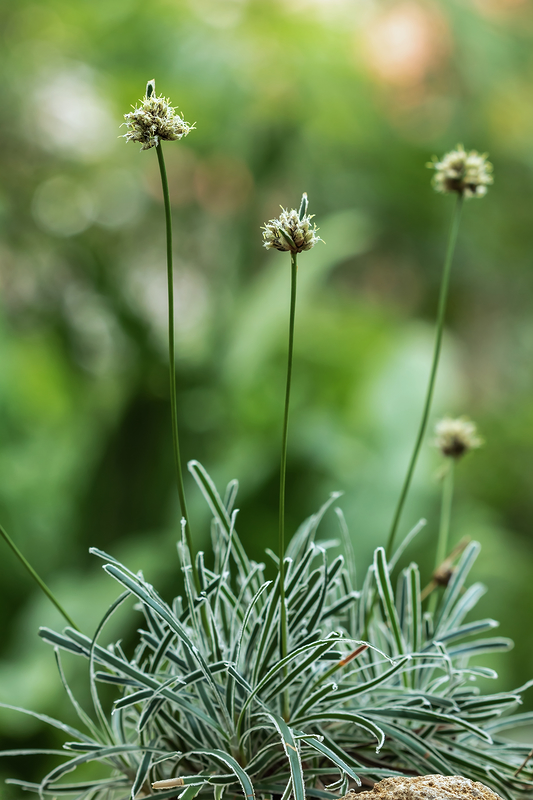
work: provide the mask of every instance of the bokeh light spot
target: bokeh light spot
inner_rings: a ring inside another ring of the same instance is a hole
[[[449,37],[446,22],[441,13],[429,6],[408,0],[393,6],[373,19],[366,29],[365,36],[365,48],[366,62],[374,76],[382,82],[399,86],[409,86],[422,82],[428,73],[439,65],[449,50]]]
[[[94,218],[94,204],[88,192],[70,177],[60,175],[47,180],[38,187],[35,193],[32,206],[33,216],[37,223],[45,230],[55,235],[67,237],[72,236],[81,232],[91,225]]]
[[[32,108],[35,123],[40,133],[39,141],[48,149],[61,151],[75,157],[85,159],[107,153],[115,146],[119,130],[104,99],[98,94],[95,84],[95,74],[87,65],[75,63],[53,71],[47,70],[40,77],[35,87]]]

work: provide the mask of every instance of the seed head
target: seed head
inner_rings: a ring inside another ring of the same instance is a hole
[[[456,149],[444,155],[440,162],[435,156],[427,166],[435,170],[435,174],[433,178],[433,185],[436,191],[442,193],[458,193],[468,197],[483,197],[487,192],[487,187],[493,183],[492,171],[494,166],[487,160],[487,154],[480,154],[474,150],[466,152],[460,143]]]
[[[444,456],[458,460],[470,450],[479,448],[483,444],[483,440],[477,435],[477,430],[475,424],[465,417],[453,419],[449,417],[445,417],[436,424],[435,430],[436,438],[434,443],[441,451]]]
[[[262,227],[264,243],[264,247],[268,249],[273,248],[283,251],[289,251],[293,253],[299,253],[310,249],[319,241],[323,241],[317,234],[318,229],[311,221],[314,215],[307,215],[308,203],[307,193],[303,193],[299,212],[294,209],[288,211],[282,207],[282,213],[277,219],[271,220]]]
[[[128,141],[138,142],[142,144],[141,150],[146,150],[157,146],[160,140],[179,140],[188,134],[195,127],[188,124],[176,111],[170,104],[170,100],[162,96],[157,96],[155,92],[155,80],[148,81],[144,98],[140,100],[138,106],[133,107],[133,111],[124,115],[128,130],[124,137]]]

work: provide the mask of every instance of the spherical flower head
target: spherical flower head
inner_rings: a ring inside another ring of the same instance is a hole
[[[445,457],[453,458],[457,460],[471,450],[479,448],[483,444],[483,440],[477,435],[477,430],[474,423],[465,417],[453,419],[449,417],[445,417],[436,424],[435,431],[436,436],[435,443]]]
[[[466,152],[460,143],[456,149],[444,155],[440,161],[435,157],[427,166],[435,170],[435,174],[433,178],[433,185],[436,191],[442,193],[458,193],[466,197],[483,197],[487,192],[487,187],[493,183],[493,178],[492,174],[493,166],[487,159],[487,154],[480,154],[475,150]]]
[[[314,215],[307,215],[308,205],[307,194],[303,193],[302,199],[299,211],[293,209],[288,211],[282,207],[282,213],[277,219],[271,220],[263,226],[264,247],[268,249],[274,248],[280,251],[289,251],[293,253],[299,253],[311,249],[318,241],[322,241],[318,235],[316,225],[311,222]]]
[[[155,80],[150,80],[147,85],[145,96],[133,110],[124,116],[128,130],[124,137],[127,141],[138,142],[142,145],[141,150],[146,150],[157,146],[161,140],[172,141],[181,139],[189,133],[195,127],[188,124],[176,111],[170,104],[170,100],[162,96],[157,96],[155,90]]]

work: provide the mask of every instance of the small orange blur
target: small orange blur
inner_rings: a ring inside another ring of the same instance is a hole
[[[363,36],[363,58],[374,77],[385,84],[406,88],[422,84],[430,72],[435,71],[446,59],[451,48],[451,39],[447,22],[440,10],[429,4],[407,0],[395,4],[371,19],[365,29]]]

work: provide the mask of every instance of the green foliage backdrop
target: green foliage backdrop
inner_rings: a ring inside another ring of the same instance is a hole
[[[459,143],[488,152],[495,167],[495,184],[484,201],[466,204],[453,276],[448,327],[432,424],[443,411],[475,418],[487,445],[458,467],[452,543],[467,535],[484,546],[474,574],[491,588],[479,609],[502,622],[501,633],[516,639],[514,653],[486,661],[499,670],[506,689],[523,683],[533,672],[533,645],[530,634],[533,492],[533,274],[531,269],[533,16],[528,0],[360,0],[159,0],[142,4],[133,0],[23,0],[0,7],[1,53],[0,114],[0,519],[84,630],[91,631],[117,591],[88,553],[89,545],[104,548],[172,593],[179,575],[174,557],[178,526],[167,395],[164,227],[155,155],[117,139],[122,115],[141,96],[150,77],[197,128],[185,141],[165,147],[175,217],[179,402],[184,455],[201,460],[219,484],[240,478],[240,529],[253,558],[276,543],[277,491],[289,278],[288,259],[262,250],[259,226],[307,192],[325,243],[301,257],[288,480],[288,533],[333,491],[340,489],[361,575],[375,546],[384,542],[414,437],[430,363],[433,318],[451,201],[433,194],[425,161]],[[55,610],[39,595],[6,548],[0,558],[1,647],[0,699],[49,713],[65,702],[50,653],[35,634],[39,624],[62,625]],[[429,521],[411,555],[430,569],[439,512],[439,459],[427,442],[403,521],[404,531],[424,515]],[[2,744],[10,747],[44,738],[37,723],[1,713]],[[189,484],[196,534],[207,539],[205,510]],[[21,766],[1,764],[7,775]]]

